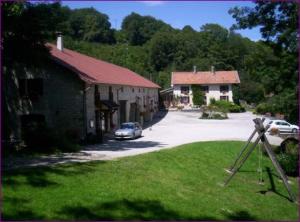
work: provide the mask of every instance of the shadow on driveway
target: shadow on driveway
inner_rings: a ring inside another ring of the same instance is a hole
[[[124,151],[134,149],[145,148],[162,147],[166,145],[166,144],[158,142],[152,141],[148,141],[128,140],[118,140],[110,139],[101,144],[98,144],[86,146],[84,150],[87,151]]]
[[[146,122],[144,123],[143,130],[144,130],[159,122],[164,119],[164,117],[168,114],[168,110],[161,110],[155,114],[152,121]]]

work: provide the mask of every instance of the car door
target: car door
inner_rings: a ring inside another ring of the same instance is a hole
[[[281,130],[281,122],[279,121],[275,121],[274,123],[275,127],[273,128],[277,128],[280,132]]]
[[[291,130],[290,124],[286,122],[281,122],[281,126],[279,127],[281,127],[281,131],[284,132],[290,132]]]

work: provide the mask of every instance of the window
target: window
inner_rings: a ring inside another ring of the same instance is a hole
[[[141,90],[139,87],[139,92],[140,94]]]
[[[210,92],[209,91],[209,87],[207,86],[201,86],[201,90],[206,93]]]
[[[229,97],[227,96],[220,96],[220,100],[222,100],[229,101]]]
[[[181,94],[185,94],[185,95],[189,94],[189,86],[181,86]]]
[[[133,94],[135,91],[133,87],[132,90]]]
[[[181,97],[180,100],[181,103],[184,104],[188,104],[189,102],[189,97],[185,96],[186,97]]]
[[[228,92],[229,90],[229,86],[227,85],[221,85],[220,88],[220,92]]]
[[[286,126],[291,126],[289,124],[285,122],[281,122],[281,125]]]
[[[19,90],[20,96],[27,96],[31,99],[34,99],[38,97],[43,95],[43,79],[41,78],[37,78],[35,79],[19,79]]]

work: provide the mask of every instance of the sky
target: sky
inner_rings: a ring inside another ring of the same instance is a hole
[[[186,25],[189,25],[199,32],[201,26],[207,23],[216,23],[228,29],[236,22],[228,13],[229,9],[235,6],[240,6],[238,7],[247,6],[252,7],[255,5],[250,1],[63,1],[63,5],[68,5],[71,9],[89,7],[93,7],[100,12],[109,15],[111,26],[116,29],[120,29],[123,18],[130,14],[131,12],[135,12],[141,15],[150,15],[165,22],[175,28],[182,28]],[[240,30],[235,31],[254,41],[261,39],[261,35],[258,28],[253,28],[255,29]]]

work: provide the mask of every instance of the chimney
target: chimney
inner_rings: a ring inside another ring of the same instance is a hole
[[[215,67],[213,66],[211,66],[211,73],[215,74]]]
[[[63,41],[62,32],[57,32],[57,49],[61,51],[63,51]]]
[[[193,72],[196,73],[197,73],[197,66],[194,65],[193,68]]]

